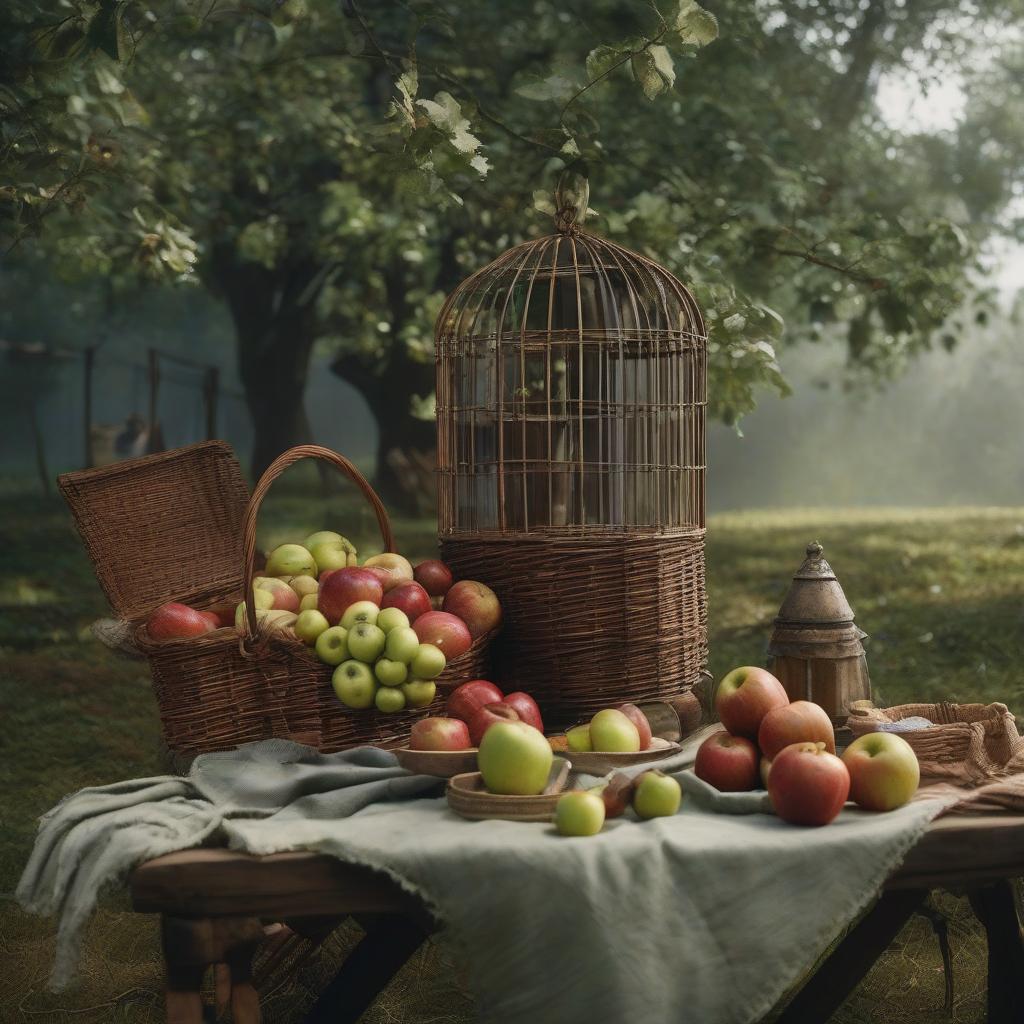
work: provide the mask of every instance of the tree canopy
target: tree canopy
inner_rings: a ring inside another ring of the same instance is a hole
[[[710,326],[711,413],[733,423],[753,407],[758,386],[785,387],[776,359],[777,345],[810,335],[843,340],[855,370],[888,375],[933,341],[957,344],[964,294],[978,286],[978,247],[995,232],[1016,230],[1004,211],[1021,186],[1024,134],[1020,41],[1002,30],[1022,12],[1019,2],[976,0],[696,0],[480,3],[261,0],[245,6],[175,0],[160,4],[66,0],[58,10],[23,1],[5,14],[0,219],[11,239],[47,246],[64,267],[112,276],[122,282],[192,280],[225,299],[235,322],[239,365],[256,431],[255,470],[305,434],[302,393],[313,345],[330,347],[336,372],[362,391],[382,428],[380,450],[432,444],[432,321],[443,295],[467,274],[522,238],[550,230],[550,193],[555,176],[567,166],[589,179],[592,228],[654,257],[694,287]],[[954,77],[963,82],[968,104],[952,128],[927,134],[901,132],[884,118],[874,97],[879,76],[907,67],[926,82]]]

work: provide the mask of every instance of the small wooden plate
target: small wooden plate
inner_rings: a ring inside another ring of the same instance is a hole
[[[401,747],[393,750],[402,768],[415,773],[449,779],[454,776],[476,771],[478,747],[455,751],[432,751],[414,750],[407,747]]]
[[[571,758],[574,771],[594,775],[604,775],[617,769],[647,762],[654,762],[670,757],[681,749],[681,745],[655,736],[647,749],[636,752],[624,753],[602,752],[584,752],[568,751],[567,756]]]
[[[481,773],[475,772],[457,775],[449,779],[446,791],[447,801],[451,809],[463,817],[474,820],[496,819],[525,822],[550,822],[553,818],[556,804],[566,785],[571,765],[565,759],[555,756],[548,786],[540,795],[525,796],[493,794],[486,790]]]

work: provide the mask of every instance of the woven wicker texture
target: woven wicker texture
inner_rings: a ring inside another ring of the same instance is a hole
[[[707,659],[704,561],[706,333],[700,312],[690,292],[664,268],[640,255],[579,230],[573,204],[556,195],[558,233],[516,246],[455,289],[439,314],[436,331],[439,495],[439,538],[444,559],[458,576],[484,580],[502,601],[505,624],[492,660],[499,682],[531,691],[552,725],[569,724],[611,702],[672,696],[696,684]]]
[[[1021,766],[1015,762],[1024,752],[1024,742],[1017,730],[1014,717],[1003,703],[961,705],[943,702],[934,704],[908,704],[882,709],[866,706],[852,707],[848,725],[855,738],[877,730],[879,725],[913,717],[921,717],[935,723],[934,727],[900,734],[913,748],[920,764],[922,780],[948,782],[964,786],[976,786],[1021,770]]]

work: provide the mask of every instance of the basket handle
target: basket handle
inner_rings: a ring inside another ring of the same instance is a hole
[[[300,445],[292,448],[281,454],[270,464],[254,487],[247,506],[243,522],[243,561],[246,609],[246,642],[251,643],[256,640],[257,624],[254,596],[254,579],[257,517],[263,500],[275,479],[286,469],[305,458],[316,458],[332,464],[353,482],[365,496],[375,514],[386,552],[394,551],[394,536],[385,506],[370,484],[351,461],[330,449],[315,445]]]

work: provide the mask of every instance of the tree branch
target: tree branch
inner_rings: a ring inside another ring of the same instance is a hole
[[[776,246],[765,246],[764,248],[779,255],[794,257],[823,268],[837,272],[853,280],[868,286],[874,291],[881,290],[888,287],[888,283],[885,279],[856,271],[853,264],[842,265],[817,256],[810,250],[798,250],[781,248]]]

